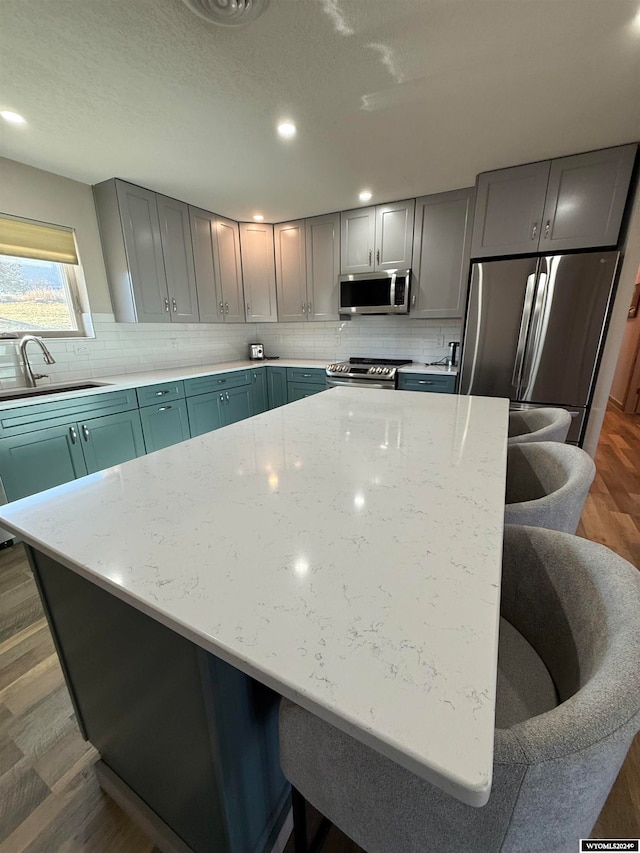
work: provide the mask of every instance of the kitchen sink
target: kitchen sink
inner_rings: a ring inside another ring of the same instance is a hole
[[[96,388],[107,386],[113,383],[99,382],[80,382],[76,383],[72,383],[52,385],[32,388],[23,388],[15,389],[10,391],[0,392],[0,402],[4,402],[25,399],[29,399],[33,397],[71,392]]]

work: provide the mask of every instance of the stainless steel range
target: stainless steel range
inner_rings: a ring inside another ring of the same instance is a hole
[[[397,385],[397,373],[400,366],[411,363],[411,359],[350,358],[349,360],[328,365],[326,369],[327,383],[329,387],[341,386],[364,387],[394,390]]]

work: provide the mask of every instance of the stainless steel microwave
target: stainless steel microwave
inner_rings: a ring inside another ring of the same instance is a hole
[[[411,270],[403,269],[352,275],[343,275],[339,277],[339,313],[343,315],[362,314],[397,314],[408,313]]]

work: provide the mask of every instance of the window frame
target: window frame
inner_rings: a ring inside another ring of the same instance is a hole
[[[0,331],[0,340],[19,340],[26,335],[32,334],[42,338],[59,340],[70,339],[89,339],[95,336],[86,296],[86,290],[81,264],[76,265],[51,261],[61,267],[77,329],[51,329],[47,330],[31,329],[26,329],[4,332]],[[20,256],[6,256],[19,258]]]

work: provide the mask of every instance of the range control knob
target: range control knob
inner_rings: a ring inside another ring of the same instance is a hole
[[[377,373],[380,374],[382,373],[382,368],[380,367],[379,366],[376,370]]]
[[[390,372],[389,368],[385,367],[383,370],[384,375],[385,374],[389,374]]]

